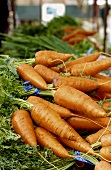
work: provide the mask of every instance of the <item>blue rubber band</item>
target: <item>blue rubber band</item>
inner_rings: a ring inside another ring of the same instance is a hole
[[[74,160],[75,160],[87,163],[93,165],[95,165],[93,163],[86,159],[82,157],[80,157],[80,152],[79,151],[75,151],[74,153],[77,157],[74,158]]]
[[[90,47],[86,53],[88,55],[92,52],[93,48],[94,47]]]
[[[10,57],[9,57],[5,59],[4,62],[8,62],[10,59]]]
[[[30,83],[30,81],[26,81],[22,84],[25,86],[25,85],[29,85]]]
[[[29,86],[25,86],[24,89],[26,92],[35,87],[32,85],[27,85]]]
[[[34,92],[35,95],[38,95],[40,93],[40,89],[38,88],[36,88]]]

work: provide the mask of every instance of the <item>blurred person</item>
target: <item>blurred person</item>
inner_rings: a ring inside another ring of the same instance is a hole
[[[8,33],[8,18],[9,14],[8,5],[8,0],[0,0],[0,33]],[[0,45],[1,47],[1,42],[2,38],[0,35]]]
[[[107,32],[110,45],[111,43],[111,9],[110,9],[107,16]]]

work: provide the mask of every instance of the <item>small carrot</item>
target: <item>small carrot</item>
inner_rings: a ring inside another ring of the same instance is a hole
[[[94,170],[111,170],[111,164],[109,162],[102,160],[98,162],[95,166]]]
[[[99,153],[102,157],[108,161],[111,161],[111,146],[105,146],[107,147],[102,147],[99,152]]]
[[[55,51],[47,50],[42,50],[35,53],[35,62],[36,64],[40,64],[50,67],[56,66],[66,61],[71,57],[75,55],[73,54],[68,54],[60,53]]]
[[[87,75],[93,76],[98,73],[111,67],[111,58],[107,58],[105,59],[100,60],[89,62],[84,63],[73,65],[71,68],[71,75],[75,76],[80,75],[89,76]]]
[[[92,98],[83,92],[80,91],[72,87],[68,86],[62,86],[60,87],[59,87],[56,91],[54,95],[54,100],[56,104],[60,105],[69,109],[73,111],[76,111],[82,113],[88,117],[106,117],[109,115],[101,108],[100,107]]]
[[[37,64],[34,68],[37,73],[48,83],[52,83],[54,78],[55,77],[59,76],[59,73],[58,73],[54,71],[50,69],[52,68],[49,68],[43,65],[39,64]]]
[[[55,136],[45,129],[41,127],[36,127],[35,131],[37,138],[38,143],[41,147],[45,148],[46,147],[51,148],[54,154],[59,157],[64,158],[72,157],[68,152],[59,142],[56,138]]]
[[[28,64],[23,63],[21,64],[17,67],[17,71],[20,77],[25,81],[30,81],[31,84],[36,87],[42,89],[48,89],[47,83],[45,81],[34,69],[33,67]]]
[[[99,52],[95,52],[97,53],[92,53],[88,55],[80,57],[74,60],[68,61],[70,62],[65,63],[65,67],[64,65],[60,67],[60,71],[65,72],[66,72],[66,68],[68,72],[69,71],[70,71],[73,65],[83,63],[89,62],[97,60],[101,53]]]
[[[33,106],[31,110],[31,116],[33,120],[34,120],[36,124],[42,127],[55,134],[56,135],[60,136],[60,137],[69,139],[73,140],[77,140],[76,139],[78,135],[78,134],[65,120],[61,118],[59,114],[50,107],[43,103],[41,103],[39,102],[38,104]]]
[[[39,102],[46,104],[48,106],[49,106],[59,114],[61,118],[66,118],[70,117],[74,115],[75,114],[71,113],[72,112],[67,109],[54,103],[52,103],[42,98],[35,96],[29,96],[27,100],[27,102],[28,102],[35,105],[36,104]]]
[[[73,117],[75,116],[68,118],[67,121],[75,130],[98,130],[102,128],[103,127],[106,127],[107,125],[107,124],[104,126],[105,123],[103,122],[102,122],[102,123],[97,121],[98,119],[96,121],[96,117],[95,119],[91,119],[90,117],[90,119],[79,117],[75,117],[77,116]],[[105,119],[107,118],[102,118],[100,119],[104,119],[103,120],[104,122],[104,120]],[[103,126],[102,124],[103,123]]]
[[[30,116],[28,112],[24,110],[18,110],[16,111],[12,114],[11,119],[12,126],[15,132],[16,133],[20,135],[22,140],[27,144],[31,145],[32,146],[37,146],[37,142],[34,128],[31,117]]]
[[[110,99],[111,97],[111,93],[103,92],[99,92],[99,91],[95,94],[96,96],[99,100],[107,99]]]
[[[78,150],[82,152],[87,153],[87,152],[91,154],[94,154],[94,150],[91,148],[90,144],[89,144],[85,141],[80,141],[82,142],[78,141],[73,141],[66,139],[65,139],[58,137],[59,141],[65,145],[72,149]]]
[[[66,77],[68,76],[58,76],[54,78],[53,83],[53,84],[55,88],[59,87],[63,85],[67,85],[75,88],[81,91],[85,92],[97,89],[99,85],[98,84],[96,81],[86,78],[78,77],[70,76]]]
[[[100,141],[100,139],[103,135],[110,134],[111,134],[111,125],[109,125],[107,129],[105,128],[103,128],[92,134],[87,136],[86,139],[86,141],[90,143],[91,144],[93,144],[99,141]]]

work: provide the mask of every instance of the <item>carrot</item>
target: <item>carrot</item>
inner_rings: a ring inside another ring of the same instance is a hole
[[[49,106],[54,110],[61,116],[59,117],[66,118],[73,116],[75,114],[72,113],[67,109],[54,103],[52,103],[39,97],[35,96],[29,96],[27,100],[27,102],[28,102],[35,105],[36,104],[39,102],[46,104],[48,106]]]
[[[111,77],[107,77],[101,74],[97,73],[97,74],[93,76],[96,78],[102,79],[111,80]]]
[[[101,100],[104,99],[110,99],[111,97],[111,93],[103,92],[97,92],[96,95],[97,98]]]
[[[50,67],[56,66],[66,61],[71,57],[75,55],[73,54],[67,54],[61,53],[54,51],[46,50],[42,50],[35,53],[35,62],[36,64],[40,64]]]
[[[45,129],[41,127],[36,127],[35,132],[36,132],[37,140],[39,145],[44,148],[45,147],[51,148],[55,155],[59,157],[64,158],[72,157],[68,152],[59,142],[56,138],[55,136]]]
[[[109,146],[111,146],[111,134],[105,134],[107,135],[103,135],[100,140],[101,144],[102,147]]]
[[[79,151],[87,153],[87,152],[91,154],[94,154],[94,150],[91,148],[90,144],[86,143],[88,142],[83,141],[79,142],[81,141],[70,141],[72,140],[65,139],[58,137],[59,141],[65,145],[72,149],[79,150]]]
[[[111,170],[111,164],[108,162],[102,160],[98,162],[95,166],[94,170]]]
[[[27,144],[31,145],[32,146],[37,146],[37,142],[34,128],[31,117],[30,116],[28,112],[24,110],[19,110],[15,111],[12,115],[11,120],[12,126],[15,132],[16,133],[20,135],[22,140]]]
[[[98,73],[109,68],[110,66],[111,68],[111,58],[107,58],[105,59],[100,60],[89,62],[84,63],[73,65],[71,68],[71,75],[75,76],[79,75],[83,74],[81,75],[89,76],[87,75],[93,76]]]
[[[92,134],[87,136],[86,139],[86,141],[90,143],[91,144],[93,144],[97,142],[98,141],[100,141],[100,139],[103,135],[110,134],[111,134],[111,125],[109,125],[107,129],[105,128],[103,128]]]
[[[83,56],[74,60],[68,61],[70,62],[65,63],[65,67],[64,64],[60,69],[60,71],[65,72],[66,72],[66,68],[68,72],[69,71],[70,71],[72,66],[76,64],[84,63],[94,61],[97,59],[99,58],[97,57],[99,57],[101,53],[99,52],[95,52],[97,53],[92,53],[86,56]]]
[[[52,83],[54,78],[55,77],[59,76],[59,73],[58,73],[54,71],[50,69],[52,68],[49,68],[43,65],[39,64],[37,64],[34,68],[37,73],[48,83]]]
[[[63,28],[63,29],[65,33],[67,33],[72,32],[72,31],[77,29],[77,26],[70,26]]]
[[[82,113],[88,117],[107,117],[108,115],[104,110],[100,108],[100,107],[91,97],[84,93],[72,87],[68,86],[63,86],[59,87],[56,91],[54,95],[54,99],[55,103],[67,108],[73,111],[81,112]]]
[[[84,37],[85,39],[85,34],[84,36],[82,35],[80,36],[78,36],[70,38],[68,41],[69,44],[79,43],[79,42],[83,41]]]
[[[33,120],[34,120],[36,124],[42,127],[55,134],[56,135],[60,136],[60,137],[69,139],[73,140],[77,140],[78,134],[65,120],[61,118],[59,114],[50,107],[44,104],[39,102],[38,104],[33,106],[31,110],[31,116]]]
[[[86,78],[79,77],[69,76],[68,77],[64,76],[58,76],[54,78],[53,83],[55,88],[59,87],[63,85],[67,85],[75,88],[81,91],[85,92],[97,89],[98,87],[98,83],[96,81]]]
[[[108,112],[111,111],[111,101],[105,102],[103,100],[103,104],[102,102],[101,106],[104,110]]]
[[[25,81],[30,81],[31,84],[36,87],[42,89],[48,89],[47,83],[45,81],[34,69],[33,67],[27,64],[23,63],[21,64],[17,67],[17,71],[20,77]]]
[[[56,71],[54,72],[60,73],[60,71],[59,67],[51,67],[51,70]]]
[[[97,79],[97,83],[99,84],[98,91],[100,94],[101,92],[110,93],[111,91],[111,78],[110,80],[102,79]]]
[[[109,161],[111,161],[111,146],[105,146],[107,147],[102,147],[99,152],[100,155],[104,158]]]
[[[106,127],[107,125],[104,121],[108,122],[109,119],[105,120],[107,118],[109,117],[103,118],[100,119],[103,121],[99,122],[98,121],[100,120],[97,119],[96,121],[96,117],[95,119],[90,118],[90,119],[79,117],[71,117],[67,119],[67,122],[76,130],[98,130],[102,128],[103,126]]]

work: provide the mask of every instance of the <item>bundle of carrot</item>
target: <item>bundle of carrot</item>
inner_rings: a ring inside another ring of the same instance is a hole
[[[13,113],[11,117],[11,124],[13,128],[14,132],[20,135],[22,140],[32,146],[36,147],[39,145],[44,148],[48,147],[52,149],[54,154],[58,156],[58,157],[75,159],[77,156],[72,153],[68,152],[72,150],[77,150],[82,152],[82,158],[89,155],[88,159],[96,165],[97,161],[102,159],[110,161],[102,152],[101,149],[99,153],[93,148],[93,144],[89,142],[87,133],[84,138],[79,132],[89,130],[93,131],[104,130],[108,127],[107,132],[110,133],[111,98],[107,99],[106,95],[101,99],[97,98],[97,94],[103,93],[106,94],[111,94],[110,91],[111,87],[110,84],[110,77],[100,77],[100,73],[105,70],[111,67],[111,61],[110,57],[102,60],[98,60],[99,56],[104,53],[100,52],[96,53],[77,59],[70,60],[75,54],[65,54],[52,51],[43,50],[36,53],[33,65],[23,62],[18,64],[16,68],[17,78],[22,81],[29,82],[34,88],[38,89],[38,93],[35,94],[33,90],[27,95],[23,98],[16,98],[12,95],[10,102],[11,106],[16,104],[17,108]],[[52,97],[52,101],[48,101],[44,98],[50,95]],[[93,157],[95,160],[98,156],[96,163],[91,159],[89,159]],[[105,53],[104,55],[109,56],[111,55]],[[30,95],[32,91],[33,91],[33,96]],[[110,148],[109,146],[108,150],[109,152]],[[3,75],[2,71],[0,74]],[[4,93],[6,94],[5,88]],[[58,150],[59,146],[61,149]],[[93,142],[96,143],[97,141]]]

